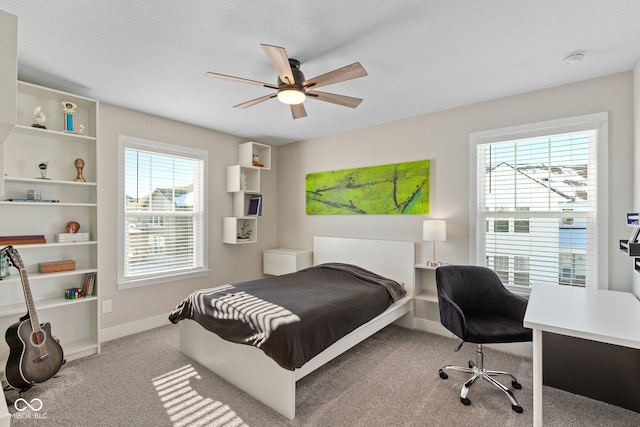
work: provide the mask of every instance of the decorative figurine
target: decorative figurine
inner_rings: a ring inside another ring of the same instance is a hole
[[[73,121],[74,117],[73,115],[77,107],[75,103],[68,101],[63,101],[62,104],[64,112],[64,132],[74,133],[74,125]]]
[[[42,161],[38,166],[41,175],[40,179],[50,179],[46,177],[48,165],[49,161]]]
[[[83,135],[84,135],[85,126],[83,124],[79,124],[78,129],[78,134]]]
[[[255,166],[260,167],[264,167],[264,164],[260,162],[260,161],[259,157],[257,153],[253,153],[252,158],[252,165]]]
[[[79,182],[86,182],[86,181],[82,174],[85,163],[81,158],[77,158],[74,162],[77,171],[77,175],[74,181]]]
[[[45,129],[47,128],[44,124],[46,121],[46,116],[42,111],[41,106],[37,106],[34,110],[33,113],[33,117],[36,123],[35,123],[30,126],[38,128]]]
[[[68,233],[76,233],[78,232],[80,228],[80,224],[78,222],[74,221],[69,221],[66,225],[66,229]]]

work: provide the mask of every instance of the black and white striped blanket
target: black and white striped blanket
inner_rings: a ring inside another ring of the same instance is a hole
[[[188,305],[190,312],[188,317],[211,315],[217,319],[224,320],[236,320],[249,325],[254,333],[245,338],[245,342],[259,347],[268,339],[271,332],[281,325],[299,321],[299,317],[283,307],[263,300],[243,291],[237,291],[233,285],[227,285],[216,288],[200,290],[193,293],[173,310],[170,316],[177,316]]]

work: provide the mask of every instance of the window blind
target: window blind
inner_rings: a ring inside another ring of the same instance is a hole
[[[484,260],[487,266],[495,270],[506,285],[527,287],[535,283],[547,283],[583,286],[594,286],[597,279],[597,160],[596,149],[598,133],[597,128],[517,139],[477,143],[477,252]]]
[[[171,276],[203,270],[205,261],[205,223],[204,158],[180,151],[131,145],[124,148],[124,164],[123,168],[124,182],[124,219],[121,232],[123,237],[121,282],[130,282]]]

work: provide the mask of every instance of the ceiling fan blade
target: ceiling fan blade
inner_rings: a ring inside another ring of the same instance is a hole
[[[339,95],[330,93],[314,91],[307,91],[307,96],[323,101],[332,103],[352,108],[356,108],[362,101],[362,99],[358,98],[351,97],[343,95]]]
[[[278,95],[276,94],[270,94],[239,104],[234,106],[234,108],[247,108],[255,105],[269,100],[276,97]]]
[[[278,89],[278,86],[271,84],[243,78],[236,77],[212,72],[207,72],[206,74],[208,77],[226,80],[256,85],[262,86],[274,89]]]
[[[301,104],[292,104],[290,105],[293,118],[293,119],[304,118],[302,117],[307,117],[307,113],[303,103],[299,103]]]
[[[281,80],[285,83],[291,85],[295,83],[295,79],[290,65],[288,56],[285,49],[281,47],[264,44],[261,44],[262,47],[272,64]]]
[[[363,77],[368,75],[359,62],[357,62],[329,72],[308,80],[303,83],[304,88],[313,88],[313,89],[332,84],[357,78]]]

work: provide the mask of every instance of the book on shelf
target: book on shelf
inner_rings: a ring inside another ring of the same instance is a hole
[[[46,243],[46,239],[44,235],[16,235],[14,236],[0,236],[0,246],[28,244]]]
[[[262,196],[256,196],[250,198],[249,202],[248,215],[251,216],[261,216],[262,214]]]
[[[34,239],[43,239],[46,237],[43,235],[12,235],[8,236],[0,236],[0,240],[15,240]]]
[[[29,203],[57,203],[61,202],[59,200],[49,199],[36,199],[16,198],[10,198],[5,200],[10,202]]]
[[[242,191],[246,191],[247,189],[247,178],[246,174],[242,173],[240,175],[240,190]]]
[[[95,286],[96,277],[96,273],[87,273],[85,276],[85,281],[83,289],[83,294],[85,297],[88,296],[92,296]]]
[[[46,239],[33,239],[31,240],[17,240],[13,241],[13,240],[0,241],[0,245],[5,246],[12,245],[16,245],[37,244],[42,244],[46,243]]]

